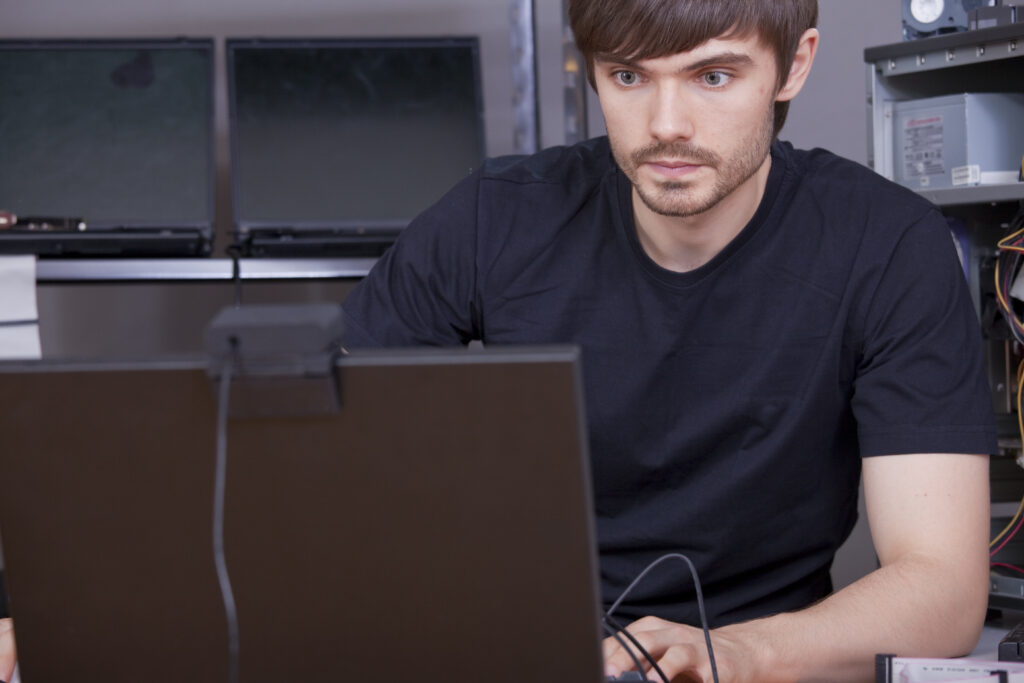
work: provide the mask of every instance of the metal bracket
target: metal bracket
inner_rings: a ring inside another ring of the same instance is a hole
[[[512,0],[510,8],[513,90],[513,101],[515,121],[514,134],[515,149],[517,153],[530,154],[540,150],[540,123],[536,50],[536,25],[534,0]]]
[[[341,352],[342,322],[341,308],[337,303],[316,304],[236,306],[224,309],[211,321],[206,330],[207,372],[216,387],[231,367],[229,410],[230,417],[311,416],[332,414],[340,411],[340,391],[335,363]]]

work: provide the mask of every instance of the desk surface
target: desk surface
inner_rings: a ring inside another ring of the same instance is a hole
[[[1017,624],[1024,621],[1024,612],[1019,612],[1006,610],[1002,612],[1000,616],[986,622],[977,645],[970,655],[970,658],[986,660],[997,660],[999,642],[1006,633]]]
[[[1007,630],[1020,621],[1024,620],[1024,613],[1014,613],[1010,614],[1004,614],[1002,618],[986,623],[983,629],[978,645],[970,655],[972,659],[987,660],[996,660],[999,640],[1003,637]],[[15,674],[9,683],[21,683],[18,670],[16,667]]]

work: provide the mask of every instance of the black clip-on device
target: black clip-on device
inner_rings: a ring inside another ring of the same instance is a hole
[[[223,309],[208,325],[205,338],[208,361],[207,374],[217,384],[230,368],[231,379],[229,413],[232,417],[300,416],[324,415],[338,412],[341,404],[339,383],[334,364],[341,352],[342,324],[341,306],[335,303],[314,303],[310,304],[271,304],[236,306]]]

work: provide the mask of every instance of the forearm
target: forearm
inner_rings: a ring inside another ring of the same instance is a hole
[[[873,681],[874,656],[879,653],[892,653],[904,656],[950,657],[967,654],[975,647],[983,622],[987,604],[986,564],[981,560],[951,571],[950,563],[919,555],[909,555],[868,575],[810,608],[723,628],[715,632],[717,637],[753,646],[758,660],[758,681]]]

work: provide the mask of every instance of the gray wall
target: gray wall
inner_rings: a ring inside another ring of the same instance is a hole
[[[867,161],[867,78],[863,55],[865,47],[901,41],[901,4],[899,0],[819,0],[821,44],[812,75],[804,90],[794,103],[782,136],[802,148],[823,147],[861,163]]]
[[[0,37],[229,36],[479,34],[482,43],[488,152],[495,155],[513,151],[508,0],[174,0],[0,0]],[[202,326],[215,309],[232,301],[230,287],[211,285],[43,286],[39,290],[44,353],[86,355],[199,349]],[[862,163],[867,159],[864,47],[900,40],[900,0],[820,0],[822,41],[816,67],[804,92],[794,104],[783,137],[800,147],[823,146]],[[562,143],[561,0],[538,0],[538,22],[542,144]],[[342,298],[350,283],[265,285],[248,288],[249,300],[282,300]],[[840,555],[834,575],[839,586],[871,569],[874,562],[866,529],[862,523]],[[230,224],[226,174],[226,104],[222,94],[217,102],[220,137],[217,154],[220,174],[218,232],[224,234]],[[219,92],[223,93],[223,66],[217,73]],[[596,131],[600,118],[595,105],[592,110]]]

